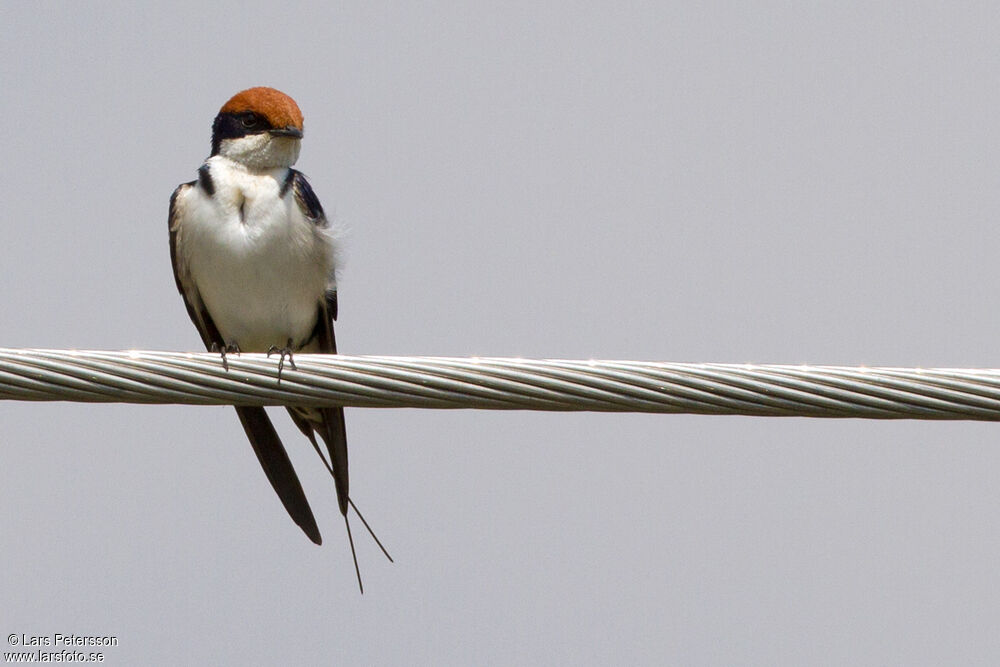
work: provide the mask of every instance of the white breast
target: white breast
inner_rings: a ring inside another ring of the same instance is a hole
[[[262,173],[251,173],[225,158],[217,157],[208,160],[216,193],[210,198],[199,188],[189,188],[178,252],[182,254],[190,276],[219,332],[227,343],[235,342],[243,352],[266,351],[272,345],[284,347],[289,339],[297,346],[309,337],[315,325],[318,308],[333,273],[334,254],[329,235],[301,213],[290,190],[281,198],[280,192],[287,170],[279,169]]]

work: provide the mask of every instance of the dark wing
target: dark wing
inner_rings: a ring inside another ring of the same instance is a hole
[[[172,268],[176,286],[183,299],[188,315],[198,330],[207,348],[211,346],[211,338],[204,329],[204,325],[198,315],[198,311],[184,284],[188,282],[186,270],[179,266],[177,243],[180,228],[180,198],[191,188],[195,186],[196,180],[178,186],[172,194],[170,201],[168,222],[170,255]]]
[[[265,474],[291,517],[314,543],[321,544],[322,539],[307,499],[289,458],[270,420],[263,407],[235,406],[238,416]],[[171,197],[169,219],[170,253],[176,285],[183,298],[188,314],[198,330],[207,349],[212,349],[213,343],[220,349],[225,349],[225,343],[201,299],[196,286],[191,279],[178,251],[178,243],[182,242],[184,209],[183,196],[189,188],[195,187],[197,181],[179,185]]]
[[[334,289],[326,291],[325,298],[330,318],[335,321],[338,316],[338,302],[337,291]],[[336,353],[335,348],[332,352]]]
[[[168,220],[171,262],[177,288],[182,297],[189,316],[199,333],[207,350],[211,350],[214,343],[219,349],[224,349],[224,342],[202,301],[196,286],[190,276],[178,248],[182,240],[185,209],[183,197],[195,186],[204,187],[198,180],[179,185],[171,196],[169,216]]]
[[[305,176],[296,170],[290,168],[285,187],[291,186],[294,192],[296,202],[303,214],[318,225],[325,226],[327,222],[323,208]]]
[[[293,420],[299,428],[315,445],[314,432],[318,432],[328,448],[341,513],[346,515],[349,499],[348,458],[344,412],[342,407],[312,409],[288,408]],[[312,338],[317,339],[320,353],[337,354],[333,323],[337,316],[337,294],[335,289],[329,289],[317,306],[317,321]],[[318,226],[328,225],[322,206],[304,175],[291,169],[285,185],[292,188],[295,200],[301,212]]]

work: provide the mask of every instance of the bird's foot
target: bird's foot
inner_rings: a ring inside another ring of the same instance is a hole
[[[278,383],[280,384],[282,372],[286,357],[290,366],[293,370],[297,370],[293,357],[292,340],[290,337],[287,341],[286,346],[282,348],[272,345],[267,352],[267,356],[269,357],[273,354],[279,354],[278,375]]]
[[[218,345],[218,343],[213,342],[210,351],[217,353],[221,353],[223,366],[226,371],[229,370],[227,354],[233,353],[239,356],[240,352],[240,349],[237,343],[231,341],[223,347]]]

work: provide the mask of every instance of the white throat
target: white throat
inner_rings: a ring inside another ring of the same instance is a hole
[[[244,165],[250,170],[263,170],[290,167],[297,161],[301,147],[301,140],[295,137],[279,136],[273,136],[265,132],[232,139],[224,139],[220,142],[219,154]]]

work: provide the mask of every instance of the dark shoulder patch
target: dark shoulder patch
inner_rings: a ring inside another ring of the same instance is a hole
[[[279,195],[282,199],[286,195],[293,184],[296,176],[299,172],[293,169],[289,168],[283,183],[280,190]]]
[[[322,206],[319,201],[304,175],[296,170],[290,170],[291,185],[294,190],[295,197],[301,211],[311,220],[319,225],[323,225],[327,222],[325,216]]]
[[[198,170],[198,183],[205,193],[210,197],[214,196],[215,190],[214,182],[210,172],[208,164],[203,164]]]

